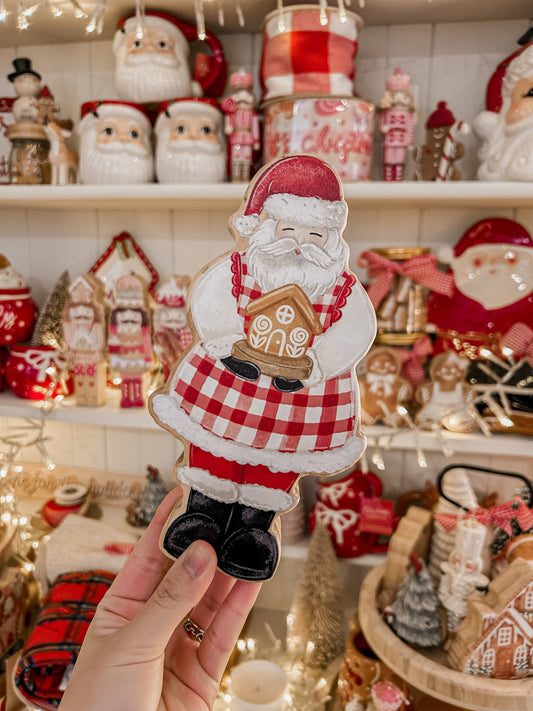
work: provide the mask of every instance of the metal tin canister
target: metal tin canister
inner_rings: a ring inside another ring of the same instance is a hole
[[[315,156],[325,161],[335,168],[344,182],[370,180],[372,157],[375,109],[374,105],[356,97],[287,97],[265,103],[262,108],[264,113],[263,158],[265,163],[290,153],[301,153]]]

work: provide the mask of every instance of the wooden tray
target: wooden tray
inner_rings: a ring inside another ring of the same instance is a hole
[[[381,587],[385,563],[373,569],[365,578],[360,591],[358,616],[362,631],[367,641],[377,655],[396,673],[414,687],[432,696],[458,706],[458,708],[476,711],[533,711],[533,677],[517,680],[498,680],[468,675],[445,666],[445,654],[441,649],[426,650],[422,652],[413,649],[398,638],[384,621],[377,607],[376,599]]]

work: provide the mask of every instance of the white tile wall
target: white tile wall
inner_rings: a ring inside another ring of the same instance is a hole
[[[74,209],[59,211],[32,209],[0,209],[0,249],[29,280],[35,298],[41,305],[63,270],[68,269],[73,277],[89,268],[117,233],[130,230],[164,278],[171,273],[194,273],[207,262],[232,246],[226,227],[228,213],[215,210],[102,210]],[[516,48],[515,41],[525,31],[530,21],[517,20],[459,24],[368,27],[361,32],[355,88],[364,99],[377,102],[383,92],[386,78],[398,65],[410,73],[419,115],[415,142],[424,142],[424,122],[439,100],[446,100],[457,117],[469,123],[483,107],[486,83],[498,62]],[[181,448],[167,432],[93,426],[59,422],[49,424],[50,454],[58,463],[124,472],[143,473],[148,464],[157,465],[170,480],[172,464]],[[0,49],[0,95],[13,96],[12,85],[5,79],[17,54],[29,56],[55,95],[62,116],[78,120],[80,104],[85,100],[115,98],[111,42],[103,41],[92,43]],[[356,256],[366,248],[396,244],[428,244],[436,251],[441,244],[454,244],[468,225],[489,215],[484,209],[460,208],[403,209],[384,205],[374,209],[352,207],[345,236],[352,248],[351,266],[357,274]],[[420,469],[412,452],[392,450],[385,453],[386,469],[382,474],[386,495],[394,497],[410,488],[423,487],[426,479],[433,479],[448,461],[441,453],[428,453],[428,469]],[[242,66],[254,72],[257,96],[261,39],[259,35],[222,35],[231,73]],[[517,470],[532,475],[531,459],[522,457],[491,457],[480,453],[469,457],[474,463]],[[473,133],[465,138],[467,153],[459,165],[466,179],[475,176],[477,141]],[[533,232],[533,209],[498,210],[498,215],[517,219]],[[10,430],[21,422],[0,417],[0,431]],[[379,153],[376,149],[374,175],[379,177]],[[38,452],[26,452],[25,458],[38,460]]]

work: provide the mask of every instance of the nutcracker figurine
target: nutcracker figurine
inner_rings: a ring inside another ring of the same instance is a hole
[[[386,80],[386,90],[381,99],[379,106],[380,112],[379,127],[383,137],[384,181],[402,181],[407,149],[413,145],[414,139],[415,111],[413,98],[410,92],[410,76],[398,67],[393,74]]]
[[[74,384],[77,405],[103,405],[106,398],[106,384],[107,366],[103,353],[105,342],[105,319],[103,286],[93,275],[82,275],[72,285],[69,290],[70,298],[63,311],[63,330],[65,338],[74,367],[75,377]]]
[[[252,162],[253,150],[258,150],[260,146],[259,119],[257,113],[254,109],[253,80],[251,75],[243,70],[239,70],[230,77],[231,96],[222,101],[222,109],[226,115],[225,126],[225,132],[228,136],[231,173],[231,180],[235,182],[248,182],[250,175],[250,170]]]
[[[150,311],[147,305],[147,289],[141,277],[131,274],[118,279],[115,286],[114,302],[115,306],[111,312],[110,321],[108,347],[110,366],[121,374],[122,382],[122,392],[121,407],[140,407],[144,406],[143,385],[143,374],[151,369],[153,361],[150,331]]]

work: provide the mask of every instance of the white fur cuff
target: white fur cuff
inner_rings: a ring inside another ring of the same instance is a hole
[[[262,510],[267,511],[286,512],[297,503],[297,499],[288,493],[280,489],[273,489],[257,484],[243,484],[238,486],[239,491],[238,502],[246,506],[250,506]]]
[[[223,503],[235,503],[238,498],[238,486],[232,481],[213,476],[209,471],[203,469],[192,467],[182,467],[177,470],[177,478],[181,482],[210,498]]]

